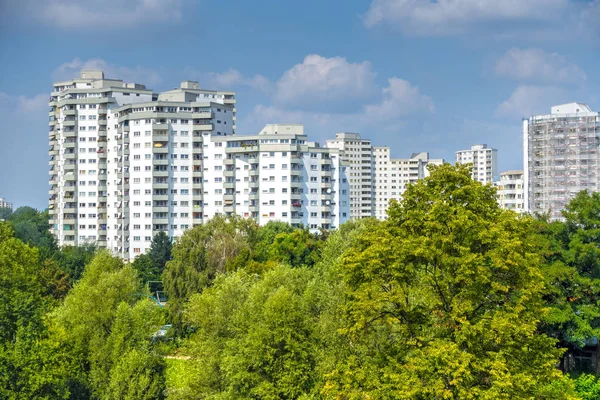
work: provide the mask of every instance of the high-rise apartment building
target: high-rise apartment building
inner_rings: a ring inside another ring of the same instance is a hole
[[[227,91],[221,91],[201,89],[197,81],[185,81],[181,83],[180,88],[175,88],[172,90],[163,92],[160,94],[161,100],[168,101],[196,101],[201,100],[209,102],[213,102],[232,106],[232,114],[233,124],[232,133],[236,134],[236,103],[235,92]]]
[[[473,166],[472,176],[474,180],[478,181],[484,184],[492,184],[498,179],[497,160],[497,150],[492,148],[485,144],[472,145],[469,150],[456,151],[456,163],[463,164],[471,163]]]
[[[0,208],[7,208],[11,210],[13,209],[13,204],[10,202],[8,202],[4,199],[6,198],[0,198]]]
[[[350,199],[350,212],[352,218],[363,218],[375,216],[375,198],[374,179],[375,175],[373,153],[373,148],[370,140],[364,139],[357,133],[345,133],[336,133],[336,138],[333,140],[328,140],[326,144],[327,148],[337,149],[342,152],[343,161],[349,163]]]
[[[586,104],[572,103],[552,107],[550,115],[536,115],[523,120],[524,170],[525,192],[525,208],[532,213],[550,213],[550,218],[556,220],[562,218],[561,210],[580,190],[600,191],[600,113],[592,111]]]
[[[498,202],[501,208],[515,211],[520,213],[525,212],[525,201],[524,196],[525,188],[522,170],[508,170],[500,173],[500,180],[496,182]]]
[[[379,219],[385,219],[387,216],[386,212],[391,199],[400,200],[408,184],[416,182],[430,175],[426,165],[440,165],[444,163],[444,159],[431,159],[428,152],[416,153],[412,154],[409,158],[403,159],[394,159],[390,157],[390,147],[374,147],[373,150],[375,169],[375,216]]]
[[[272,220],[285,221],[297,226],[302,224],[314,230],[335,228],[349,218],[349,187],[346,168],[338,152],[307,141],[301,125],[269,125],[257,136],[234,136],[233,104],[227,104],[229,93],[200,90],[195,82],[183,82],[180,88],[156,95],[141,85],[106,79],[101,71],[83,71],[80,79],[54,84],[50,102],[50,209],[52,230],[61,246],[94,242],[125,258],[131,259],[147,250],[154,235],[163,230],[173,237],[217,214],[226,215],[236,214],[254,218],[262,224]]]

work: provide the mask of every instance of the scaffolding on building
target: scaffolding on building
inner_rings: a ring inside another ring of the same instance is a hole
[[[533,212],[544,213],[549,212],[551,220],[559,220],[563,218],[561,212],[572,198],[581,190],[600,191],[600,113],[589,113],[584,115],[552,115],[530,118],[528,126],[529,194],[529,209]]]

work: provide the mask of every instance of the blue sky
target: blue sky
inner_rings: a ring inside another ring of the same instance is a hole
[[[145,84],[156,91],[171,89],[185,79],[198,80],[203,88],[237,91],[238,134],[255,134],[265,123],[303,123],[310,138],[323,142],[339,131],[358,132],[376,145],[391,145],[393,157],[408,157],[412,152],[429,151],[432,156],[453,160],[454,152],[476,143],[486,143],[499,149],[500,170],[522,168],[521,119],[534,113],[548,113],[551,105],[575,101],[588,103],[595,111],[600,109],[600,83],[596,75],[600,64],[600,0],[403,0],[289,1],[95,0],[22,0],[15,2],[0,0],[0,113],[3,144],[0,148],[0,195],[17,204],[46,208],[48,184],[47,103],[53,81],[77,76],[80,68],[103,68],[107,76]]]

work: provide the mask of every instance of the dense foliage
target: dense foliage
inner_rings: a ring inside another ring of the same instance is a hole
[[[471,180],[469,167],[445,165],[433,168],[429,177],[409,187],[401,202],[391,202],[386,221],[366,220],[347,222],[334,232],[316,234],[275,221],[260,227],[252,220],[218,216],[173,241],[164,233],[155,236],[149,251],[128,264],[91,246],[59,248],[47,229],[47,214],[28,208],[0,211],[5,222],[0,223],[0,398],[15,399],[458,399],[600,399],[600,384],[588,352],[596,352],[600,321],[600,194],[580,193],[564,211],[565,222],[548,222],[544,216],[521,216],[498,208],[494,189]],[[154,296],[161,285],[169,298],[165,305]]]

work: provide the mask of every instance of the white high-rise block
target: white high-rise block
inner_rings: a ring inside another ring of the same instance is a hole
[[[216,215],[238,215],[254,218],[261,224],[276,220],[307,226],[313,231],[336,228],[350,217],[349,188],[346,167],[337,150],[319,147],[316,143],[308,142],[301,125],[269,125],[256,136],[234,136],[234,93],[200,90],[196,82],[184,81],[180,88],[156,95],[141,85],[106,79],[101,71],[83,71],[82,78],[55,84],[50,101],[50,207],[52,230],[61,245],[77,245],[89,242],[108,248],[121,257],[131,259],[148,250],[153,236],[160,230],[174,237]]]
[[[587,190],[593,192],[600,191],[600,113],[592,111],[585,103],[570,103],[552,107],[550,115],[535,115],[523,120],[524,172],[525,194],[524,192],[526,210],[532,213],[549,213],[550,219],[555,220],[563,219],[561,212],[569,201],[580,191]]]
[[[474,180],[478,181],[484,184],[493,184],[498,179],[497,158],[497,150],[492,148],[485,144],[472,145],[469,150],[456,151],[456,163],[463,164],[471,163],[473,166],[472,176]]]
[[[375,216],[375,201],[374,197],[375,173],[373,155],[373,148],[370,140],[364,139],[357,133],[336,133],[336,140],[328,140],[326,144],[327,148],[338,149],[341,153],[344,161],[349,164],[350,198],[351,218],[366,218]]]
[[[390,157],[390,147],[374,147],[373,151],[375,166],[375,182],[376,216],[379,220],[387,218],[386,212],[391,200],[395,200],[400,201],[408,185],[426,177],[430,174],[426,165],[440,165],[444,163],[444,159],[431,159],[428,152],[416,153],[412,154],[409,158],[401,159],[395,159]]]
[[[525,203],[523,171],[521,170],[508,170],[500,173],[500,180],[495,183],[497,189],[498,203],[501,208],[515,211],[519,213],[525,212]]]

